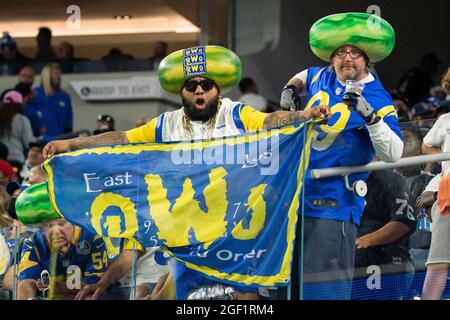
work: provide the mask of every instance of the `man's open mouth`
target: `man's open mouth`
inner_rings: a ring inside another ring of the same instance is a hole
[[[199,98],[195,100],[195,104],[200,107],[204,107],[205,103],[205,100],[203,98]]]

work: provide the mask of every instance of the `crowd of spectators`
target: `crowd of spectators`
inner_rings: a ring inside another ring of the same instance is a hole
[[[167,285],[168,257],[159,249],[141,247],[135,243],[121,239],[111,239],[94,236],[63,220],[34,227],[24,226],[18,221],[14,211],[15,200],[22,190],[31,185],[45,181],[45,177],[40,166],[43,162],[42,149],[47,141],[72,132],[73,128],[71,97],[61,89],[61,75],[74,71],[74,63],[87,60],[75,57],[74,46],[67,42],[60,43],[55,51],[51,45],[51,30],[41,27],[37,38],[38,50],[33,60],[22,55],[10,35],[4,32],[1,44],[0,65],[9,65],[7,74],[18,73],[18,83],[2,93],[0,112],[0,227],[3,231],[0,235],[6,242],[13,257],[17,260],[18,298],[25,299],[54,297],[64,299],[128,299],[131,293],[138,299],[165,298],[162,288]],[[445,270],[445,278],[427,276],[428,281],[424,295],[428,298],[440,299],[444,291],[448,261],[438,261],[439,250],[433,249],[430,229],[422,224],[424,220],[436,224],[445,219],[437,213],[437,189],[435,179],[441,172],[442,166],[429,164],[373,172],[369,175],[366,205],[356,241],[355,277],[352,297],[356,299],[377,297],[367,286],[368,268],[375,265],[380,266],[382,291],[377,291],[378,297],[386,299],[411,299],[422,294],[423,280],[417,285],[417,274],[426,272],[428,264],[439,271]],[[431,79],[435,74],[440,61],[435,54],[427,54],[421,59],[419,66],[405,72],[396,89],[390,92],[398,113],[405,145],[403,158],[449,150],[443,141],[448,133],[448,121],[440,120],[438,130],[433,127],[436,119],[447,119],[450,111],[450,68],[440,86],[435,86]],[[241,101],[268,113],[278,107],[267,101],[258,91],[256,83],[250,78],[243,78],[239,84],[242,94]],[[94,135],[115,130],[115,120],[110,114],[98,115]],[[12,263],[2,277],[0,297],[11,298],[14,274]],[[151,69],[155,69],[167,53],[167,43],[158,41],[150,61]],[[131,60],[135,57],[124,53],[118,48],[113,48],[101,61]],[[81,285],[68,288],[63,286],[75,271],[69,269],[70,264],[77,266],[82,275]],[[51,62],[42,68],[40,85],[34,88],[34,69],[29,65],[34,62]],[[134,262],[137,268],[137,291],[131,291],[131,267]],[[51,268],[59,280],[49,281],[47,276]],[[429,288],[437,280],[441,285],[437,293]],[[144,116],[136,121],[136,127],[144,124],[149,120]],[[435,246],[447,248],[441,241]],[[51,265],[51,260],[56,260],[56,265]],[[427,258],[432,251],[432,260]]]
[[[133,68],[133,65],[128,62],[133,61],[137,61],[133,55],[122,52],[120,48],[114,47],[98,61],[93,60],[81,57],[77,57],[74,45],[66,41],[62,41],[54,48],[52,45],[52,31],[46,27],[41,27],[36,38],[37,50],[34,57],[28,57],[21,53],[16,42],[8,32],[3,32],[0,49],[0,75],[16,75],[25,66],[32,66],[37,72],[46,64],[53,62],[58,63],[63,73],[78,73],[84,70],[93,71],[100,69],[103,71],[120,71],[121,67],[117,65],[123,64],[122,68]],[[168,44],[163,41],[157,41],[154,46],[152,55],[148,58],[138,60],[142,63],[137,64],[138,70],[156,70],[160,61],[168,54]]]

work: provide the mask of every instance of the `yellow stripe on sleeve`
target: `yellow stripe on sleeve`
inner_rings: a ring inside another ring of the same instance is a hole
[[[398,118],[397,112],[394,106],[393,105],[389,105],[380,109],[375,113],[382,118],[386,117],[387,116],[394,116]]]
[[[128,140],[130,143],[139,142],[155,142],[155,136],[156,130],[157,118],[155,118],[151,120],[151,121],[144,125],[140,127],[128,130],[125,132]]]
[[[252,107],[246,105],[244,106],[243,106],[240,112],[240,118],[243,124],[246,131],[248,132],[262,130],[264,127],[264,121],[265,119],[268,115],[268,113],[261,112],[257,110]]]

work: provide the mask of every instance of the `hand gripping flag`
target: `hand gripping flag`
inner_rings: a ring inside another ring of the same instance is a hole
[[[240,136],[200,141],[119,145],[86,149],[55,156],[43,165],[48,178],[48,191],[51,205],[56,212],[70,222],[94,233],[107,237],[133,239],[144,247],[162,246],[174,257],[184,262],[190,268],[201,272],[210,278],[233,284],[243,284],[255,286],[289,285],[296,223],[303,177],[308,165],[310,142],[305,136],[308,127],[304,121],[279,128]]]

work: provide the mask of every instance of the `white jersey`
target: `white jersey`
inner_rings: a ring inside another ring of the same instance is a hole
[[[263,129],[264,118],[268,115],[240,102],[236,102],[226,98],[222,98],[220,107],[213,127],[211,127],[209,122],[204,123],[200,121],[189,121],[191,133],[183,126],[184,111],[183,107],[175,111],[167,112],[162,114],[145,125],[128,131],[126,133],[129,142],[164,142],[215,138],[238,135],[247,132],[255,131]]]
[[[161,132],[162,141],[176,141],[194,139],[205,139],[237,135],[244,132],[242,125],[239,130],[240,123],[239,114],[237,120],[233,115],[233,111],[236,107],[236,112],[242,103],[238,102],[234,102],[225,98],[222,102],[216,118],[214,128],[210,128],[209,123],[203,123],[200,121],[190,121],[190,125],[192,130],[192,137],[183,126],[183,120],[184,114],[183,107],[175,111],[162,114],[158,119],[157,130],[160,128]]]

